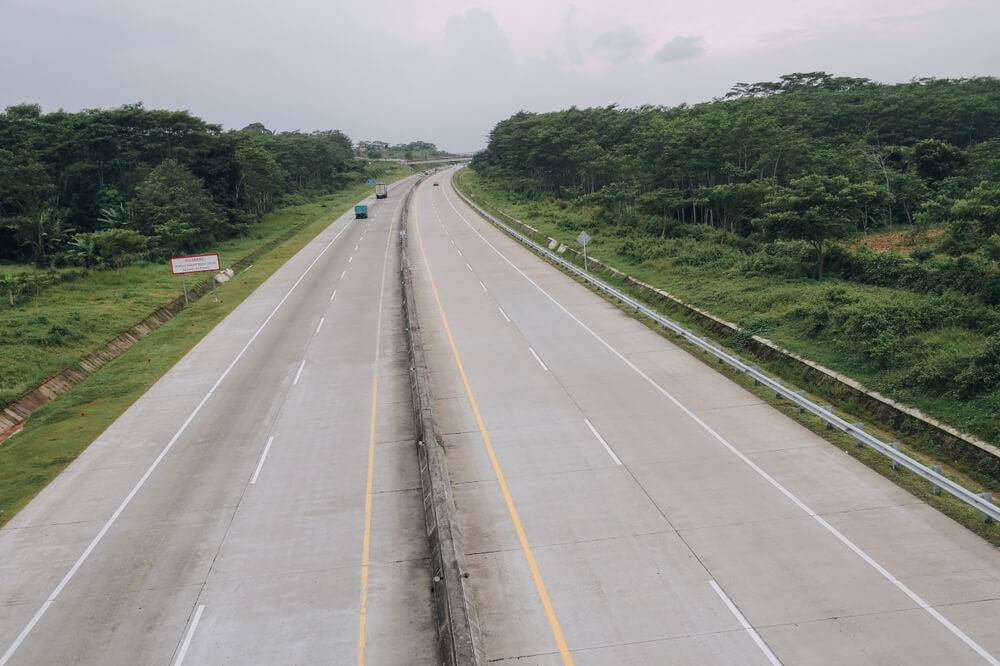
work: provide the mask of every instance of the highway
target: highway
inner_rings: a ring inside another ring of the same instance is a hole
[[[475,215],[453,192],[444,173],[417,187],[407,232],[418,309],[467,560],[488,658],[492,663],[571,664],[997,664],[1000,656],[1000,552],[718,374],[713,369],[534,256]]]
[[[383,201],[369,200],[370,219],[339,218],[290,260],[218,326],[0,532],[0,664],[373,664],[434,663],[436,654],[420,493],[398,279],[398,215],[406,180]]]
[[[730,382],[707,365],[531,254],[472,213],[450,188],[450,169],[417,184],[406,231],[419,318],[487,660],[499,664],[1000,664],[1000,552]],[[342,216],[263,284],[0,532],[0,664],[434,664],[438,659],[398,276],[398,217],[409,179],[394,186],[387,201],[369,200],[370,220]]]

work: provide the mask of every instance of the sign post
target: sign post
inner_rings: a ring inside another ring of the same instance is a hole
[[[576,240],[583,246],[583,250],[585,262],[585,271],[589,271],[588,261],[587,256],[587,245],[592,239],[585,231],[581,231],[579,235]]]
[[[199,255],[179,257],[172,257],[170,260],[172,275],[181,274],[185,298],[185,306],[189,305],[189,301],[186,283],[185,275],[189,273],[206,272],[216,272],[220,270],[221,266],[218,254],[208,254],[204,255]],[[212,282],[213,292],[216,303],[219,300],[216,288],[216,282],[213,275]]]

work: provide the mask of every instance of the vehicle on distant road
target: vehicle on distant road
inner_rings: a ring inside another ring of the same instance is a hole
[[[356,219],[362,219],[368,217],[368,209],[366,205],[356,205],[354,209]]]
[[[439,183],[437,182],[433,182],[433,186],[439,186]]]
[[[387,198],[388,192],[387,185],[384,183],[375,183],[375,195],[377,199]]]

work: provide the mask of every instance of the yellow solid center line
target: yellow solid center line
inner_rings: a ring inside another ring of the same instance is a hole
[[[463,384],[485,446],[534,581],[535,585],[564,664],[570,665],[574,663],[546,589],[540,572],[494,450],[465,371],[437,290],[425,251],[419,224],[419,217],[415,207],[413,212],[418,242],[428,278]]]
[[[378,379],[378,366],[380,358],[380,349],[382,317],[389,249],[392,238],[393,224],[390,224],[386,240],[386,244],[379,296],[375,353],[375,366],[373,382],[367,467],[367,475],[365,495],[365,518],[362,559],[359,627],[357,660],[358,666],[363,666],[366,641],[367,597],[369,574],[373,485]]]

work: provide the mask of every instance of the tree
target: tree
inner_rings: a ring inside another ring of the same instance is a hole
[[[67,258],[72,262],[82,260],[85,266],[88,270],[100,261],[96,239],[92,233],[84,233],[80,234],[75,234],[69,244],[67,252]]]
[[[969,191],[965,197],[954,202],[951,208],[951,215],[954,220],[966,220],[972,222],[982,241],[996,234],[1000,234],[1000,184],[983,182],[976,187]]]
[[[727,233],[735,232],[738,226],[751,220],[755,214],[759,211],[766,192],[766,187],[760,182],[723,184],[708,188],[702,188],[706,193],[706,204],[715,212],[713,217],[717,217],[723,233],[721,242],[726,243]]]
[[[965,156],[960,149],[945,141],[934,139],[927,139],[916,142],[914,156],[917,172],[924,179],[933,182],[940,181],[951,175],[967,161]]]
[[[833,176],[810,175],[791,181],[788,187],[774,186],[763,206],[768,213],[757,221],[769,238],[803,239],[812,247],[816,255],[819,279],[823,279],[823,268],[826,245],[829,240],[843,237],[850,232],[863,206],[867,188],[854,185],[844,176]]]
[[[197,231],[202,242],[210,242],[224,236],[223,227],[224,221],[200,179],[194,176],[191,171],[173,159],[167,159],[149,173],[137,189],[132,205],[136,220],[136,230],[144,235],[151,235],[155,227],[172,221],[188,225]]]
[[[25,215],[19,216],[8,222],[8,226],[13,229],[22,244],[31,248],[33,262],[38,266],[44,266],[50,264],[54,253],[62,247],[68,235],[72,230],[65,225],[66,211],[49,207],[45,207],[36,214],[31,216]]]
[[[275,192],[279,192],[284,188],[286,179],[283,171],[276,161],[272,153],[267,150],[261,141],[252,139],[241,141],[235,152],[235,160],[238,166],[238,175],[234,200],[239,207],[256,215],[261,215],[271,209]]]
[[[193,241],[198,236],[198,230],[189,224],[175,220],[170,220],[162,224],[154,225],[153,230],[155,234],[154,238],[157,246],[164,249],[171,258],[191,249]]]
[[[99,255],[115,266],[117,274],[120,278],[122,268],[130,263],[136,256],[147,249],[149,238],[132,229],[109,229],[102,231],[95,232],[91,234]]]

